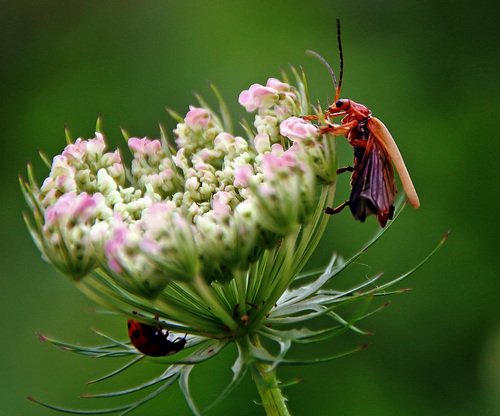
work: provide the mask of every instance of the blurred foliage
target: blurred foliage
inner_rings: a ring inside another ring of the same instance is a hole
[[[41,148],[52,157],[65,146],[63,128],[66,123],[75,136],[92,137],[96,116],[102,115],[110,146],[123,145],[119,127],[124,127],[133,135],[158,137],[157,121],[173,126],[163,109],[166,105],[183,113],[194,100],[192,90],[209,95],[208,80],[216,84],[238,117],[244,115],[237,103],[238,93],[254,82],[263,82],[289,63],[306,68],[313,96],[325,103],[334,94],[325,69],[303,52],[313,48],[338,66],[334,18],[342,18],[345,60],[344,96],[368,105],[389,127],[400,147],[423,202],[419,211],[409,209],[357,268],[360,276],[384,269],[389,275],[402,271],[422,258],[450,227],[453,231],[446,247],[408,283],[415,290],[397,299],[387,311],[369,322],[376,331],[371,349],[348,358],[316,367],[284,369],[280,374],[284,380],[299,376],[305,381],[288,389],[293,414],[344,415],[492,415],[500,412],[500,316],[497,297],[499,261],[498,250],[499,220],[488,210],[499,205],[497,147],[498,96],[500,9],[498,2],[406,1],[253,1],[95,1],[57,0],[4,2],[0,1],[1,117],[2,133],[0,171],[4,187],[0,233],[3,334],[0,415],[40,415],[49,413],[24,399],[29,394],[72,407],[86,404],[74,396],[87,388],[83,383],[104,372],[101,363],[66,354],[37,341],[37,330],[70,341],[95,342],[89,326],[113,331],[119,336],[126,337],[125,321],[93,314],[93,304],[41,260],[22,223],[23,200],[15,178],[30,158],[42,180],[46,172],[36,153]],[[377,228],[374,220],[359,225],[345,212],[331,220],[331,232],[314,261],[325,262],[332,249],[349,255]],[[205,366],[193,391],[207,404],[229,375],[229,355]],[[210,414],[259,415],[262,411],[250,399],[258,395],[249,379],[225,402]],[[179,392],[172,390],[136,414],[189,414]],[[348,177],[340,178],[339,201],[348,193]],[[341,143],[341,157],[346,164],[352,159],[351,148]],[[325,343],[323,353],[343,347]],[[160,371],[153,363],[147,370]],[[128,377],[141,377],[140,371]]]

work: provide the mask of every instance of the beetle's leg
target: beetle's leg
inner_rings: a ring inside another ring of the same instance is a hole
[[[329,215],[333,215],[338,213],[342,211],[345,207],[349,205],[349,201],[346,201],[342,203],[342,204],[335,208],[328,207],[325,209],[325,213]]]
[[[344,111],[333,111],[327,110],[324,115],[325,117],[326,118],[341,117],[346,115],[347,113]]]
[[[352,172],[354,171],[354,167],[350,166],[345,166],[347,167],[344,167],[337,169],[336,173],[339,174],[346,172]]]
[[[339,124],[329,124],[328,126],[322,127],[320,129],[321,134],[323,134],[328,133],[336,136],[349,134],[348,133],[359,124],[357,120],[352,120],[352,121],[338,125]]]
[[[332,112],[328,110],[324,113],[324,119],[329,119],[335,117],[341,117],[346,115],[345,111]],[[301,116],[301,118],[306,121],[314,121],[319,120],[319,116],[317,115],[305,115]]]

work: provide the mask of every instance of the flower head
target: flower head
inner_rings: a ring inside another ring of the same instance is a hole
[[[129,138],[128,145],[134,157],[132,164],[131,171],[136,187],[145,192],[149,184],[151,190],[161,198],[169,196],[182,189],[182,178],[179,174],[174,161],[168,152],[166,152],[159,140],[151,140],[147,138]]]
[[[45,212],[45,221],[41,231],[45,247],[44,254],[55,266],[65,273],[74,276],[77,280],[93,270],[97,263],[92,247],[91,235],[94,227],[98,227],[100,223],[105,222],[112,214],[111,209],[106,206],[104,198],[100,192],[90,195],[84,192],[79,195],[72,192],[61,195],[55,203],[47,208]]]
[[[249,89],[242,92],[239,97],[239,103],[249,112],[256,112],[254,126],[259,134],[267,135],[273,143],[278,142],[280,137],[279,126],[281,122],[290,117],[300,115],[300,112],[304,106],[303,103],[307,101],[304,93],[302,93],[296,88],[275,78],[269,78],[265,86],[258,84],[252,84]]]
[[[208,108],[191,106],[184,117],[176,117],[175,146],[168,144],[162,131],[161,139],[132,137],[127,140],[132,159],[130,168],[125,168],[118,150],[107,152],[104,137],[100,132],[88,140],[78,138],[53,159],[49,175],[39,188],[29,167],[29,179],[20,182],[32,214],[26,221],[34,240],[46,260],[77,281],[83,291],[106,307],[143,322],[132,325],[145,333],[129,333],[132,342],[113,341],[105,347],[76,347],[77,352],[97,356],[133,356],[132,362],[104,379],[117,374],[142,357],[141,343],[162,342],[162,351],[179,354],[180,359],[170,358],[168,369],[155,381],[116,395],[132,392],[157,383],[162,384],[153,396],[178,379],[193,411],[197,412],[186,384],[192,367],[218,353],[227,343],[236,342],[238,352],[232,384],[238,382],[249,366],[256,365],[263,371],[253,372],[256,378],[270,374],[283,361],[292,343],[312,342],[355,327],[357,316],[346,320],[334,311],[344,302],[351,303],[382,291],[388,285],[373,288],[366,282],[352,289],[334,291],[328,284],[350,263],[334,257],[322,273],[305,274],[301,272],[322,236],[328,220],[323,210],[332,204],[336,175],[334,138],[321,125],[321,120],[314,124],[300,117],[312,111],[306,92],[305,79],[295,71],[297,86],[271,77],[265,85],[253,84],[239,95],[239,101],[253,116],[252,124],[245,124],[245,136],[233,132],[222,102],[223,117]],[[333,323],[321,330],[302,327],[308,321],[317,317],[329,318]],[[260,337],[279,344],[279,353],[273,354],[260,344]],[[116,412],[128,412],[147,400],[141,400],[128,406],[115,408]],[[169,330],[180,335],[169,339]],[[289,328],[299,322],[301,327]]]

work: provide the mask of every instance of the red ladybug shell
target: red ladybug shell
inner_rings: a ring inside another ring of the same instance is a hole
[[[178,338],[173,341],[168,340],[168,331],[160,326],[161,325],[154,326],[142,323],[140,321],[129,319],[128,322],[128,334],[132,343],[137,350],[148,356],[157,357],[164,356],[178,352],[183,349],[186,344],[186,338]]]

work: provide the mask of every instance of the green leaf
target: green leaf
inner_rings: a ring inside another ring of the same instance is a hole
[[[51,169],[52,165],[52,163],[50,159],[46,154],[46,153],[40,150],[39,153],[39,155],[41,159],[48,168]]]
[[[365,349],[370,345],[368,344],[363,344],[359,346],[352,349],[347,350],[340,353],[334,354],[328,356],[302,360],[296,359],[288,359],[282,360],[281,364],[285,366],[310,365],[331,361],[342,358]]]
[[[225,101],[214,83],[210,83],[210,87],[216,97],[219,104],[219,110],[221,114],[223,127],[225,131],[232,134],[233,130],[232,121],[231,115],[228,107]]]
[[[196,416],[200,416],[201,414],[198,409],[191,394],[189,386],[189,376],[193,366],[187,366],[182,369],[179,381],[179,385],[186,401],[193,414]]]
[[[214,120],[215,124],[219,126],[223,131],[224,129],[224,124],[220,117],[218,115],[201,95],[197,93],[194,93],[195,96],[201,107],[209,111]]]
[[[103,133],[103,120],[101,116],[98,116],[96,122],[95,132],[99,133]]]
[[[92,384],[100,382],[110,378],[126,370],[144,358],[144,356],[137,356],[130,361],[126,363],[126,364],[111,372],[107,374],[96,379],[91,380],[86,383],[88,384]]]
[[[27,399],[32,401],[35,403],[50,409],[64,413],[72,414],[87,415],[95,415],[110,414],[119,412],[125,410],[130,407],[127,405],[111,408],[87,410],[81,409],[77,409],[67,408],[43,402],[31,396],[28,396]]]
[[[168,381],[168,385],[172,384],[178,379],[182,366],[173,365],[168,367],[166,371],[159,376],[140,384],[126,389],[95,394],[84,394],[80,396],[83,398],[108,398],[124,396],[129,394],[138,392],[163,382]]]
[[[69,128],[66,124],[64,127],[65,137],[66,142],[68,145],[73,143],[73,139]]]
[[[127,143],[129,138],[130,138],[130,134],[129,133],[125,128],[121,127],[120,129],[122,136],[126,143]]]
[[[416,271],[426,263],[432,256],[438,252],[447,241],[449,236],[449,230],[442,238],[433,250],[422,260],[409,270],[401,275],[386,283],[381,285],[370,291],[364,294],[376,294],[383,295],[388,294],[384,290],[400,282],[408,277]]]
[[[184,117],[180,115],[181,114],[167,107],[165,108],[167,112],[172,118],[172,119],[178,123],[183,123],[184,121]]]
[[[57,340],[53,338],[48,337],[44,335],[40,335],[40,340],[48,342],[64,350],[74,352],[83,355],[87,356],[98,357],[111,356],[116,357],[132,355],[138,355],[138,351],[133,348],[129,347],[121,349],[116,349],[110,350],[111,348],[115,348],[117,344],[113,344],[98,346],[82,346],[78,344],[73,344]]]

